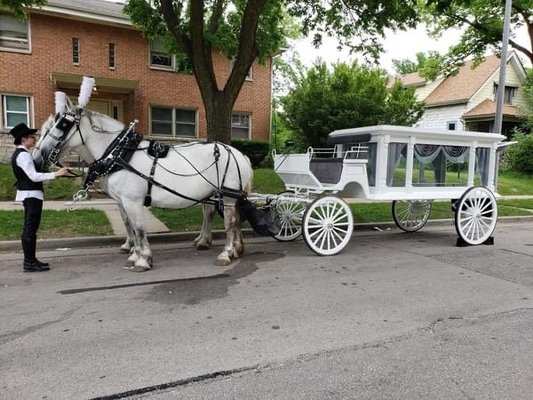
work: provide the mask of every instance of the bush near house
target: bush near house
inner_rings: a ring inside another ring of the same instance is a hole
[[[260,167],[263,161],[267,155],[269,151],[269,143],[267,142],[248,140],[242,140],[234,139],[231,141],[231,145],[240,151],[247,156],[248,156],[254,169]]]
[[[504,158],[505,169],[522,173],[529,175],[533,175],[533,134],[525,134],[521,132],[517,132],[512,138],[519,143],[509,146],[505,153]]]

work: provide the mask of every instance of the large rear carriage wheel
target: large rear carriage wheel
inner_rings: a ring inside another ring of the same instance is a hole
[[[395,224],[402,230],[406,232],[415,232],[421,229],[426,224],[432,209],[432,200],[396,200],[392,202],[392,213]]]
[[[335,255],[344,249],[350,240],[353,230],[353,215],[348,205],[342,199],[332,196],[320,197],[312,203],[307,210],[304,215],[302,223],[303,236],[307,244],[312,251],[319,255]]]
[[[496,200],[492,192],[485,187],[472,187],[466,191],[457,203],[455,213],[455,225],[457,233],[467,244],[476,245],[484,243],[492,234],[495,228],[497,221],[497,205]]]

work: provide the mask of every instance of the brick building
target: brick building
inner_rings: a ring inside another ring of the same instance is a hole
[[[160,42],[144,39],[140,30],[136,29],[122,12],[123,4],[99,0],[48,0],[47,6],[27,10],[27,21],[19,21],[7,12],[0,10],[0,89],[1,103],[0,130],[5,132],[21,121],[38,128],[54,110],[54,91],[63,90],[76,103],[82,77],[86,75],[95,77],[96,87],[88,107],[126,123],[136,119],[140,120],[138,131],[157,138],[187,141],[206,137],[206,123],[205,112],[199,91],[194,78],[183,63],[166,53]],[[271,59],[264,64],[254,63],[235,105],[232,120],[232,137],[268,141],[270,133],[271,88]],[[221,86],[231,70],[231,61],[217,51],[214,58],[217,79]]]

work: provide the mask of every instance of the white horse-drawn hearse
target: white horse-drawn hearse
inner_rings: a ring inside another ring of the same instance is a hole
[[[309,149],[305,154],[274,154],[275,170],[286,184],[286,191],[276,195],[251,193],[252,169],[248,158],[232,147],[221,143],[192,143],[175,146],[165,145],[135,132],[133,123],[128,127],[109,117],[86,109],[94,82],[93,78],[84,77],[77,106],[72,103],[63,92],[56,92],[56,113],[44,123],[34,155],[36,162],[58,165],[63,154],[73,150],[89,165],[80,198],[96,180],[111,198],[117,201],[129,235],[120,250],[130,253],[126,268],[136,271],[150,270],[152,263],[152,256],[142,218],[142,207],[150,205],[178,209],[199,203],[203,204],[204,222],[195,243],[198,248],[208,248],[212,242],[211,221],[216,208],[224,215],[226,243],[215,263],[225,266],[244,252],[240,223],[245,216],[259,233],[268,234],[281,241],[291,241],[302,235],[310,248],[319,255],[333,255],[343,250],[349,242],[353,229],[353,215],[344,198],[359,198],[374,201],[392,200],[393,219],[403,231],[413,232],[422,228],[430,215],[432,200],[452,199],[457,233],[464,244],[477,245],[490,239],[497,221],[497,206],[494,193],[495,187],[498,145],[505,138],[501,135],[473,132],[437,131],[387,125],[334,131],[329,135],[330,149]],[[447,170],[457,164],[468,166],[466,174],[457,169],[457,177],[448,182],[450,175]]]
[[[287,190],[277,201],[281,220],[281,229],[276,238],[280,240],[292,240],[302,234],[309,247],[319,255],[331,255],[339,252],[347,245],[353,230],[353,214],[344,199],[357,198],[372,201],[392,201],[392,212],[394,221],[399,228],[407,232],[414,232],[422,228],[429,218],[433,200],[451,199],[455,217],[455,226],[461,243],[472,245],[482,244],[490,239],[497,223],[497,206],[495,196],[495,186],[497,170],[497,151],[504,135],[465,131],[446,131],[385,125],[338,130],[329,134],[329,143],[333,147],[326,149],[310,149],[304,154],[274,154],[274,168],[284,182]],[[451,174],[453,181],[447,182]]]

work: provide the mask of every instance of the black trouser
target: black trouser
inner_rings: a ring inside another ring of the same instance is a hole
[[[31,262],[36,260],[36,234],[39,228],[41,219],[43,204],[42,200],[35,198],[27,198],[23,201],[24,211],[24,225],[21,240],[24,253],[24,257],[25,261]]]

